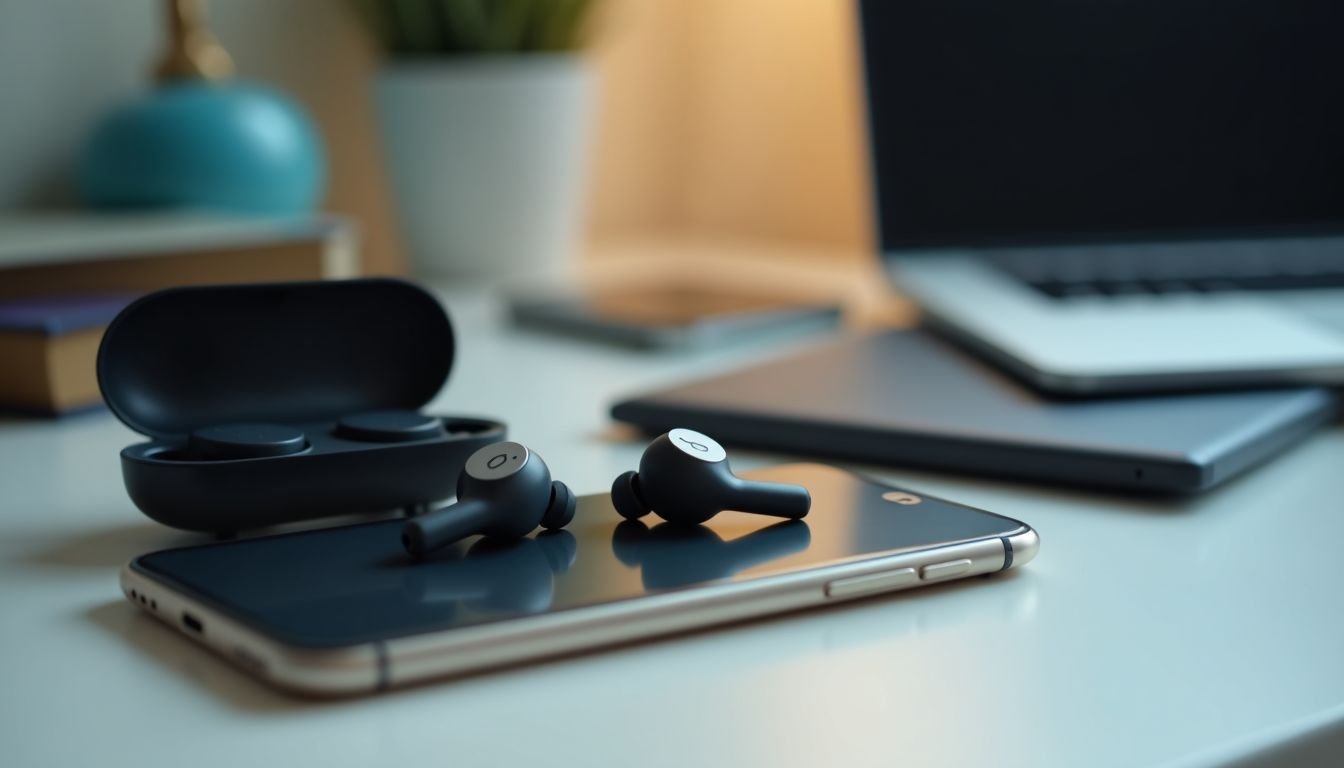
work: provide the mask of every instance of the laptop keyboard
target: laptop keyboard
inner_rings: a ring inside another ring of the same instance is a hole
[[[1001,269],[1048,296],[1062,299],[1084,297],[1283,291],[1344,288],[1344,238],[1322,238],[1266,242],[1248,241],[1171,245],[1113,245],[1088,248],[1047,248],[995,253],[990,258]]]

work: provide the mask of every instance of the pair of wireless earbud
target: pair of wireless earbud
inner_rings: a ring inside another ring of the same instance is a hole
[[[642,454],[638,472],[625,472],[612,484],[612,505],[626,519],[637,519],[653,511],[670,523],[692,525],[703,523],[722,511],[733,510],[793,519],[803,518],[810,508],[811,496],[803,486],[742,480],[731,473],[725,450],[713,439],[689,429],[675,429],[655,439]],[[513,538],[525,536],[539,526],[552,530],[565,527],[573,518],[577,501],[568,486],[553,479],[542,458],[517,442],[501,442],[483,447],[468,458],[458,482],[457,502],[406,521],[401,538],[406,550],[417,559],[470,535]]]
[[[178,457],[191,460],[234,460],[279,457],[302,453],[312,448],[308,437],[298,426],[264,423],[238,423],[202,427],[189,433],[186,450]],[[441,419],[406,410],[386,410],[352,415],[339,419],[331,433],[335,438],[368,443],[400,443],[421,441],[447,437],[448,433]]]

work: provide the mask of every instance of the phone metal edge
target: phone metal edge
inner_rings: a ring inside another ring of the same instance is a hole
[[[1022,530],[1003,537],[1011,552],[1005,552],[1007,563],[1004,569],[1020,566],[1033,560],[1039,552],[1040,542],[1039,535],[1036,530],[1025,524],[1022,524]]]
[[[1014,532],[950,545],[844,561],[796,572],[690,588],[553,613],[333,649],[294,648],[254,630],[210,606],[127,564],[121,570],[121,586],[127,598],[137,604],[139,595],[157,603],[157,611],[143,603],[142,609],[256,677],[291,693],[321,697],[353,695],[531,661],[535,661],[739,621],[993,573],[1030,562],[1039,550],[1039,535],[1023,523]],[[836,580],[907,568],[913,569],[957,559],[971,559],[971,568],[955,577],[886,587],[874,592],[842,597],[827,596],[826,585]],[[199,619],[206,629],[199,633],[186,627],[180,619],[185,612]]]
[[[290,646],[254,630],[169,584],[134,569],[132,559],[120,571],[120,584],[126,599],[187,637],[204,646],[255,676],[289,691],[312,696],[337,696],[376,690],[382,675],[383,659],[377,643],[369,643],[334,649],[309,649]],[[198,633],[184,625],[183,617],[188,614],[197,619],[205,629]]]
[[[466,628],[451,632],[387,640],[392,686],[601,648],[770,615],[1001,571],[1007,558],[1002,536],[946,546],[844,562],[801,571],[740,581],[699,586],[583,609]],[[971,568],[955,577],[934,581],[920,581],[859,595],[835,597],[827,595],[826,585],[837,580],[941,563],[959,559],[971,559]]]

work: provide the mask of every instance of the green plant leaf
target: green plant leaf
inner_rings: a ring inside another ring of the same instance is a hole
[[[351,6],[373,35],[392,56],[500,54],[574,50],[582,45],[586,22],[596,4],[595,0],[348,0]]]

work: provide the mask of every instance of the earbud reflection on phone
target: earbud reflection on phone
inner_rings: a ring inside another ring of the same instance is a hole
[[[624,565],[640,567],[642,583],[647,589],[667,588],[731,577],[747,569],[806,550],[811,541],[809,525],[801,521],[783,521],[726,541],[707,526],[691,526],[661,523],[651,529],[638,520],[624,520],[615,527],[612,537],[613,552]]]
[[[535,537],[516,539],[479,539],[468,548],[446,548],[406,571],[402,589],[413,602],[457,605],[491,613],[536,613],[548,610],[554,599],[556,577],[569,570],[576,558],[577,541],[570,532],[561,530],[539,532]]]

